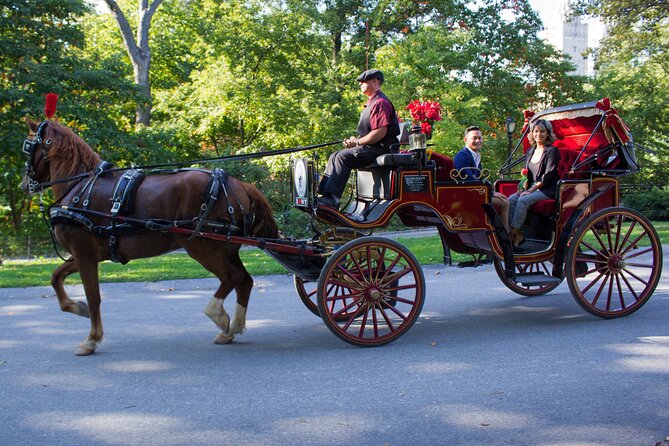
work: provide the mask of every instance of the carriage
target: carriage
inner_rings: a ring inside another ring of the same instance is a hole
[[[427,149],[421,134],[409,135],[410,144],[397,152],[379,156],[374,164],[357,170],[354,177],[355,191],[343,211],[316,204],[317,166],[310,158],[294,158],[292,165],[293,206],[309,215],[315,236],[300,241],[279,236],[268,207],[254,188],[227,177],[219,170],[185,169],[162,171],[144,180],[142,172],[112,169],[90,154],[91,160],[76,159],[88,169],[57,172],[54,145],[65,137],[53,132],[47,121],[31,126],[35,136],[23,145],[27,154],[25,191],[34,192],[52,186],[60,198],[50,209],[51,225],[59,241],[73,254],[74,261],[55,270],[52,281],[62,309],[91,319],[91,333],[77,353],[92,354],[102,337],[97,280],[97,262],[108,259],[120,261],[160,254],[180,247],[221,279],[221,286],[204,312],[222,329],[215,342],[225,344],[244,331],[246,308],[252,283],[236,253],[242,244],[260,247],[294,275],[295,288],[303,303],[339,338],[357,346],[377,346],[389,343],[407,332],[419,317],[426,294],[425,276],[415,256],[396,240],[372,235],[374,230],[386,227],[394,215],[407,227],[436,227],[444,250],[473,255],[477,263],[485,256],[491,258],[499,278],[510,290],[525,296],[538,296],[552,291],[565,279],[576,302],[588,312],[606,319],[632,314],[650,298],[659,281],[662,268],[662,248],[657,234],[649,220],[637,211],[620,206],[620,177],[638,171],[634,144],[629,131],[607,99],[594,102],[555,108],[534,114],[526,112],[522,137],[492,183],[484,170],[475,181],[466,181],[449,157]],[[530,123],[540,118],[552,122],[561,156],[557,198],[535,203],[525,224],[526,243],[514,248],[502,221],[490,200],[495,191],[509,196],[518,189],[517,169],[524,159]],[[75,271],[81,274],[88,303],[70,301],[63,288],[63,280]],[[232,322],[223,307],[223,299],[234,288],[237,293],[237,308]],[[190,189],[208,190],[203,199],[198,192],[188,196]],[[107,207],[111,199],[111,211],[98,209],[88,201]],[[169,205],[175,194],[181,197],[178,206]],[[137,209],[128,201],[147,203]],[[91,255],[89,245],[96,245]]]
[[[386,225],[394,214],[408,227],[437,227],[445,254],[451,250],[474,255],[474,266],[485,256],[491,256],[499,278],[510,290],[525,296],[538,296],[550,292],[565,279],[576,302],[587,311],[602,318],[615,318],[633,313],[649,299],[659,280],[662,267],[662,252],[659,237],[649,220],[637,211],[620,206],[620,177],[639,171],[630,132],[608,100],[554,108],[534,114],[526,111],[522,137],[498,173],[500,178],[491,184],[485,171],[479,173],[477,181],[465,181],[466,175],[454,169],[450,158],[422,147],[380,156],[374,164],[357,171],[354,196],[343,213],[328,207],[314,207],[315,173],[313,163],[306,159],[295,160],[293,170],[294,206],[309,213],[326,227],[312,242],[315,251],[324,250],[327,255],[310,257],[306,265],[293,263],[279,252],[267,251],[294,272],[296,290],[307,307],[322,318],[331,331],[346,342],[362,346],[379,345],[392,341],[406,332],[419,316],[425,296],[425,280],[419,263],[407,249],[397,242],[383,238],[361,235]],[[525,243],[513,248],[499,215],[490,202],[494,191],[509,196],[518,190],[519,179],[512,179],[524,164],[524,153],[529,147],[527,136],[531,123],[539,119],[550,120],[558,139],[554,144],[560,152],[558,192],[556,198],[543,200],[533,206],[525,224]]]

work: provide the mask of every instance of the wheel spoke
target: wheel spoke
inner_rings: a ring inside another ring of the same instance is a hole
[[[621,232],[623,221],[623,216],[619,214],[615,217],[617,217],[617,226],[615,239],[614,252],[617,252],[620,245],[619,246]]]
[[[606,230],[608,245],[607,244],[610,253],[615,251],[614,245],[612,238],[611,231],[611,226],[610,221],[611,220],[607,219]],[[610,249],[613,248],[614,248],[614,249]]]
[[[621,308],[626,308],[623,295],[622,288],[620,283],[620,279],[619,274],[615,274],[616,284],[618,292]]]
[[[385,310],[382,305],[378,304],[378,308],[386,323],[390,331],[393,332],[395,331],[395,328],[390,318]]]
[[[595,253],[600,253],[601,251],[590,244],[584,240],[583,241],[582,239],[581,244],[585,246]]]
[[[604,274],[604,279],[601,284],[600,287],[595,295],[594,300],[591,302],[593,306],[596,306],[596,304],[601,294],[601,293],[606,285],[610,276],[608,274]]]
[[[365,327],[366,327],[368,316],[370,311],[369,307],[366,303],[363,305],[365,309],[360,325],[358,337],[360,338],[364,338]],[[373,308],[372,311],[373,313]]]
[[[603,251],[608,255],[610,255],[610,249],[608,249],[607,248],[601,238],[599,234],[599,231],[594,230],[590,231],[592,232],[599,243]],[[598,252],[599,250],[595,250],[593,246],[593,251]],[[610,244],[609,247],[610,248]]]
[[[648,282],[642,279],[627,269],[625,268],[622,269],[627,273],[645,285],[648,285]]]
[[[623,249],[622,248],[627,242],[632,234],[635,227],[636,227],[637,221],[633,220],[628,228],[625,236],[619,247],[619,249]]]
[[[398,263],[402,257],[398,254],[392,262],[385,270],[383,276],[376,282],[378,283],[382,283],[384,282],[386,277],[393,269]]]
[[[357,309],[351,314],[346,323],[343,327],[342,327],[344,331],[347,331],[350,327],[356,318],[357,319],[359,313],[364,309],[364,305],[359,305]],[[335,318],[342,315],[344,311],[341,311],[335,315],[333,315]]]
[[[390,283],[397,282],[403,277],[405,276],[412,271],[410,268],[406,267],[401,270],[389,276],[385,276],[383,281],[378,283],[382,286],[384,286]]]
[[[611,302],[613,291],[613,284],[614,282],[613,277],[609,276],[609,288],[607,296],[606,311],[610,311],[611,306]]]
[[[582,294],[588,293],[587,292],[588,290],[597,283],[600,279],[606,275],[606,273],[600,271],[602,270],[598,269],[596,270],[600,272],[600,275],[595,278],[587,287],[582,290]]]
[[[579,261],[589,263],[587,262],[591,263],[608,264],[608,261],[606,260],[597,259],[596,257],[589,257],[577,256],[576,258],[575,256],[575,261]]]
[[[387,306],[389,307],[387,308],[393,312],[404,321],[408,320],[404,313],[400,312],[396,307],[391,305],[392,306]]]
[[[647,253],[653,251],[653,247],[652,246],[634,253],[625,257],[625,259],[627,259],[634,258]]]
[[[621,256],[625,255],[628,251],[638,245],[638,243],[643,237],[647,235],[647,232],[644,230],[642,233],[621,252],[620,253]]]
[[[606,264],[603,266],[597,267],[591,270],[586,271],[584,274],[584,276],[597,272],[601,272],[606,270],[607,269],[607,265]]]
[[[338,264],[340,265],[337,265],[338,270],[347,276],[351,278],[351,280],[357,284],[360,289],[364,288],[365,284],[359,281],[356,277],[352,275],[350,271],[343,266],[344,265]],[[342,277],[339,282],[335,280],[333,280],[334,283],[338,283],[344,286],[350,286],[351,282],[349,282],[345,281]]]
[[[413,284],[409,284],[395,287],[384,287],[385,292],[386,291],[400,291],[410,289],[415,289],[417,285],[414,282]],[[395,299],[397,299],[397,297],[395,296],[389,296]]]
[[[632,295],[634,296],[635,300],[639,300],[639,297],[636,292],[631,285],[625,276],[621,273],[620,275],[627,286]]]

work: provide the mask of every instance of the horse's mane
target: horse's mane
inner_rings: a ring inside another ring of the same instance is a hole
[[[77,135],[70,129],[55,122],[51,121],[47,127],[45,139],[51,138],[53,142],[49,151],[49,161],[52,167],[61,176],[66,177],[93,170],[101,160],[100,156]]]

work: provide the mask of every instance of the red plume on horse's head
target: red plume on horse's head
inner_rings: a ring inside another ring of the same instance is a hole
[[[58,96],[53,93],[48,93],[46,96],[46,100],[44,112],[47,119],[49,119],[53,117],[56,111]]]

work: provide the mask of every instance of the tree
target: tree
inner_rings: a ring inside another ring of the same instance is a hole
[[[136,110],[136,126],[150,126],[152,103],[150,75],[151,53],[149,42],[149,33],[153,17],[163,0],[139,0],[137,13],[136,38],[126,15],[115,0],[104,0],[115,19],[124,42],[127,52],[132,64],[135,84],[139,87],[139,97]]]
[[[652,149],[653,153],[639,152],[641,164],[645,168],[640,176],[634,176],[631,181],[665,185],[669,180],[669,173],[666,168],[669,158],[669,94],[669,3],[651,0],[583,0],[577,6],[575,13],[586,13],[602,18],[607,25],[608,33],[596,55],[597,74],[592,83],[599,96],[610,96],[614,105],[631,128],[636,141]]]
[[[0,175],[0,217],[6,225],[2,231],[18,233],[31,210],[31,201],[18,189],[25,160],[20,149],[28,131],[23,118],[27,115],[35,119],[42,118],[45,96],[50,91],[61,96],[57,117],[78,132],[82,132],[92,140],[106,146],[112,141],[118,141],[122,136],[114,120],[115,116],[105,106],[110,103],[120,107],[127,103],[128,85],[108,67],[94,67],[80,56],[84,42],[84,35],[78,21],[88,10],[83,0],[30,0],[14,1],[0,0],[0,45],[4,49],[0,54],[0,133],[0,155],[3,161],[3,171]]]

